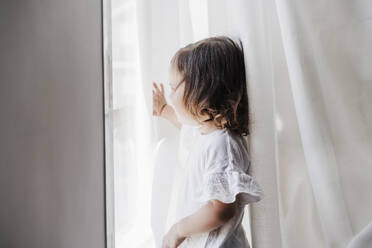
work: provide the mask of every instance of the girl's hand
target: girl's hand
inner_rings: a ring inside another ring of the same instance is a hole
[[[164,87],[162,83],[160,83],[161,89],[162,90],[160,90],[155,82],[153,82],[154,89],[152,90],[153,94],[153,115],[156,116],[161,116],[162,113],[165,106],[165,104],[167,104],[164,94]]]
[[[168,232],[163,238],[162,248],[177,248],[186,238],[187,237],[182,237],[179,233],[177,229],[177,223],[173,225]]]

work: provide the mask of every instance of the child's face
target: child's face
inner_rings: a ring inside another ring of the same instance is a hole
[[[198,125],[198,122],[194,120],[184,107],[182,100],[184,93],[184,83],[183,83],[175,90],[176,87],[180,81],[182,79],[180,74],[175,70],[171,67],[169,71],[169,77],[170,81],[169,83],[171,90],[169,97],[172,104],[176,113],[178,121],[183,124],[194,125]]]

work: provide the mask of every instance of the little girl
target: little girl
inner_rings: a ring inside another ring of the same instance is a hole
[[[169,72],[171,92],[169,96],[173,107],[167,104],[164,95],[164,87],[162,83],[160,89],[154,82],[153,97],[153,115],[164,117],[181,130],[180,134],[181,140],[190,151],[186,161],[185,173],[182,177],[177,208],[177,221],[163,238],[162,248],[205,248],[209,247],[238,248],[250,248],[245,231],[241,225],[245,205],[259,201],[263,196],[263,191],[257,183],[248,173],[250,162],[246,141],[243,136],[249,135],[249,113],[243,47],[240,39],[238,44],[227,36],[217,36],[198,41],[178,50],[172,59]]]

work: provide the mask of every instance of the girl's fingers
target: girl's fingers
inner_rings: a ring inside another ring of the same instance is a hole
[[[164,94],[164,87],[162,83],[160,84],[161,88],[161,93]]]
[[[158,98],[158,94],[154,91],[156,90],[152,90],[153,94],[152,92],[153,98],[154,99],[156,100]]]
[[[161,92],[160,91],[156,83],[154,81],[153,84],[157,93]]]
[[[157,115],[157,111],[159,107],[158,104],[159,106],[158,100],[155,94],[154,90],[152,90],[153,96],[153,104],[152,109],[153,107],[153,115]]]

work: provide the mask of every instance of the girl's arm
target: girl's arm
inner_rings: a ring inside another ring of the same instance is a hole
[[[210,231],[215,229],[222,225],[235,215],[237,206],[236,201],[232,203],[227,204],[217,200],[211,200],[197,211],[193,214],[185,217],[176,223],[178,234],[181,237],[187,237],[196,234]]]
[[[181,124],[178,120],[176,114],[174,110],[170,105],[166,104],[163,110],[162,111],[160,116],[166,119],[176,126],[179,129],[181,129]]]

